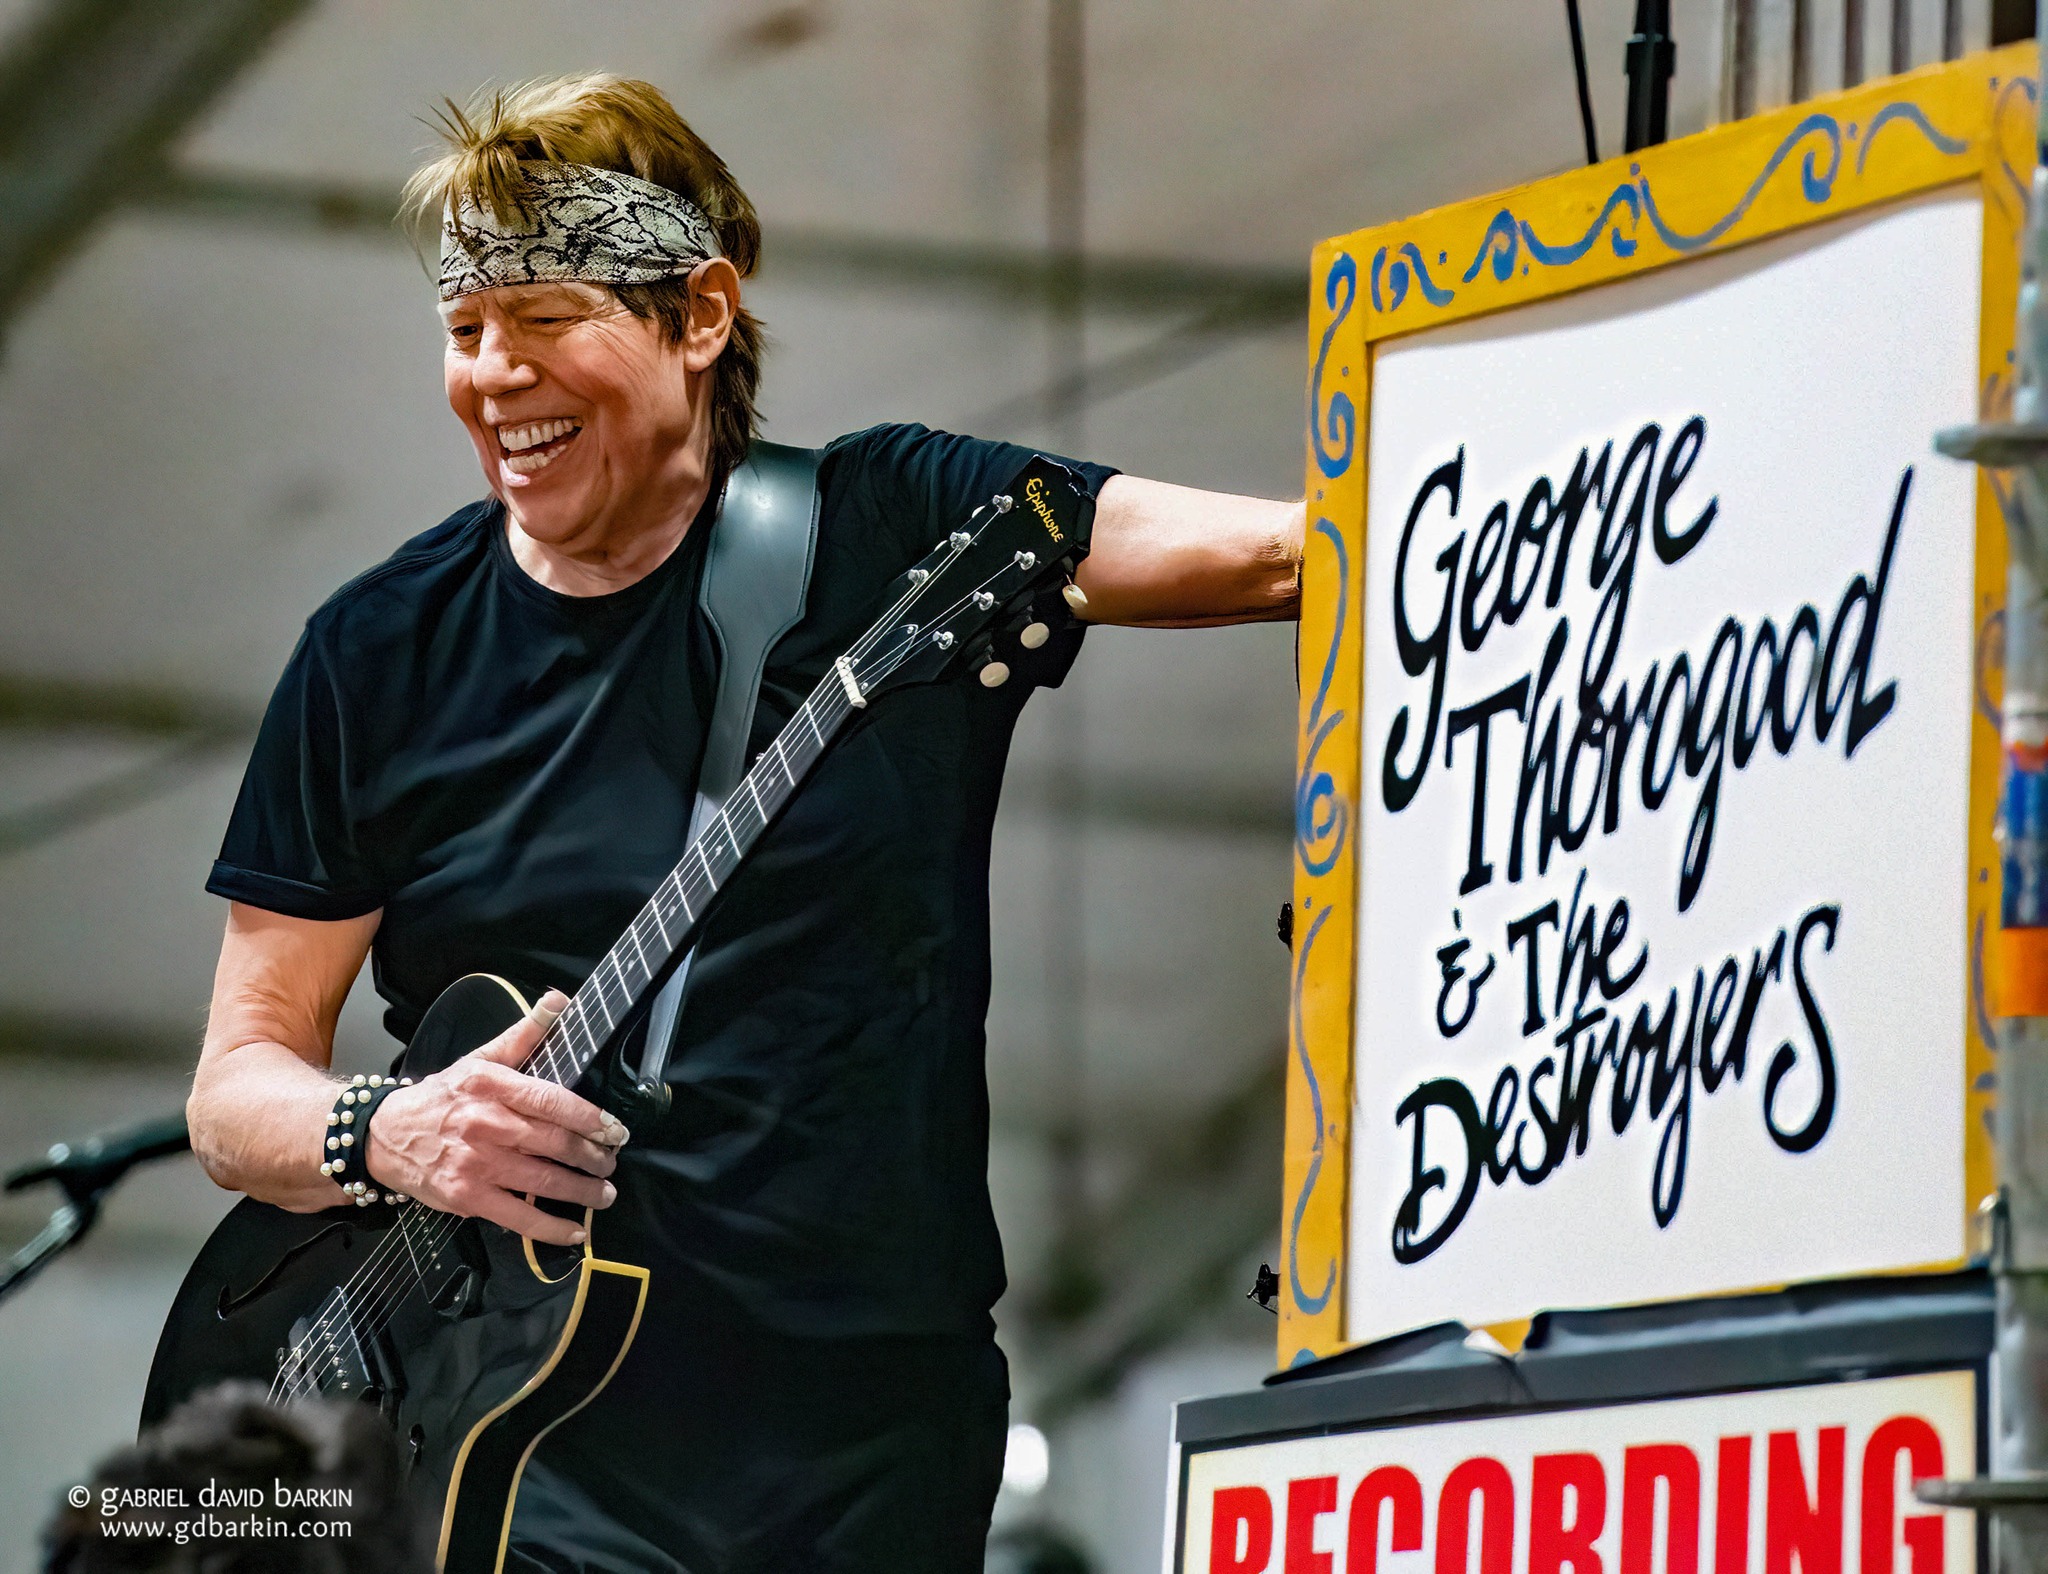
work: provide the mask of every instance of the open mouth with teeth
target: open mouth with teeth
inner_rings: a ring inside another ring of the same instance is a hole
[[[532,475],[547,467],[571,445],[582,428],[580,423],[566,418],[556,418],[517,425],[499,426],[497,435],[505,468],[516,474]]]

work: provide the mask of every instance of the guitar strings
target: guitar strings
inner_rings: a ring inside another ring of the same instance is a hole
[[[283,1391],[297,1397],[319,1392],[319,1375],[310,1370],[309,1351],[316,1341],[325,1345],[327,1354],[338,1362],[342,1353],[334,1341],[339,1329],[334,1318],[346,1318],[358,1343],[375,1337],[396,1313],[408,1289],[425,1286],[425,1271],[418,1259],[422,1246],[433,1261],[462,1222],[462,1217],[409,1201],[399,1205],[392,1229],[402,1242],[404,1251],[395,1250],[392,1238],[388,1235],[359,1269],[337,1289],[338,1306],[316,1318],[299,1341],[282,1353],[271,1396]],[[542,1062],[558,1081],[566,1069],[578,1075],[588,1066],[576,1064],[576,1051],[571,1047],[568,1067],[556,1066],[553,1057],[569,1037],[563,1025],[595,983],[599,985],[594,997],[602,1007],[602,988],[598,981],[605,961],[612,961],[610,950],[565,1011],[521,1068],[525,1069]],[[849,663],[864,661],[885,636],[896,632],[901,613],[924,591],[924,581],[915,581],[844,655]],[[828,703],[821,708],[838,712],[821,719],[834,733],[854,708],[850,698],[827,677],[813,690],[799,710],[807,710],[822,697]],[[887,656],[870,677],[875,681],[887,678],[923,644],[932,639],[930,621]],[[932,617],[931,622],[940,621],[965,607],[974,596],[982,592],[1014,564],[1014,559]],[[408,1223],[415,1210],[437,1215],[426,1242],[415,1243]],[[974,543],[999,514],[993,513],[971,532],[969,543],[954,548],[948,567]],[[627,1011],[639,999],[618,962],[613,961],[613,969],[627,997]],[[729,843],[738,851],[738,844],[724,809],[718,819],[725,824]],[[364,1316],[358,1319],[350,1305],[351,1296],[362,1298],[366,1308]],[[400,1289],[389,1306],[378,1307],[378,1299],[395,1285]],[[780,734],[756,763],[755,771],[780,745]],[[708,856],[699,854],[713,883],[712,896],[719,887],[710,870]],[[404,1283],[408,1262],[415,1272],[411,1284]],[[710,829],[691,846],[694,851],[712,834]],[[689,858],[688,850],[670,878],[674,878]],[[762,809],[758,788],[753,788],[757,811]],[[656,915],[656,931],[668,938]],[[742,785],[751,784],[754,771],[750,770]],[[638,928],[638,914],[627,932]],[[693,919],[683,938],[696,926]],[[814,759],[805,768],[806,772],[818,762]],[[642,912],[653,907],[652,898]],[[763,812],[763,830],[768,818]]]

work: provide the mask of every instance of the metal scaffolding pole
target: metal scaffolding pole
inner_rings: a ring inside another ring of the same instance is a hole
[[[1987,1513],[1993,1520],[1993,1568],[2005,1574],[2048,1569],[2048,597],[2048,303],[2048,175],[2040,156],[2048,141],[2048,96],[2043,94],[2017,312],[2015,381],[2010,419],[1944,431],[1935,438],[1940,452],[2011,472],[2002,739],[2005,759],[1999,825],[2003,885],[1999,956],[1999,1082],[1996,1133],[1999,1193],[1991,1258],[1998,1293],[1990,1474],[1978,1480],[1922,1483],[1922,1500]],[[2048,0],[2039,0],[2037,38],[2048,24]]]

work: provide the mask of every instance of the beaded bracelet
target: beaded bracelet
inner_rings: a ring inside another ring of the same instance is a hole
[[[320,1165],[320,1173],[336,1182],[359,1208],[382,1201],[398,1204],[410,1199],[396,1191],[379,1192],[367,1179],[368,1124],[378,1105],[393,1091],[412,1084],[412,1079],[357,1074],[340,1095],[327,1118],[328,1133],[324,1145],[327,1156]]]

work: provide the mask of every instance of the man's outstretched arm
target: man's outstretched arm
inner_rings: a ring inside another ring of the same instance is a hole
[[[1196,490],[1119,474],[1105,483],[1098,498],[1091,551],[1076,579],[1088,602],[1082,615],[1092,622],[1155,627],[1199,627],[1254,621],[1290,620],[1298,616],[1299,576],[1306,506]]]

